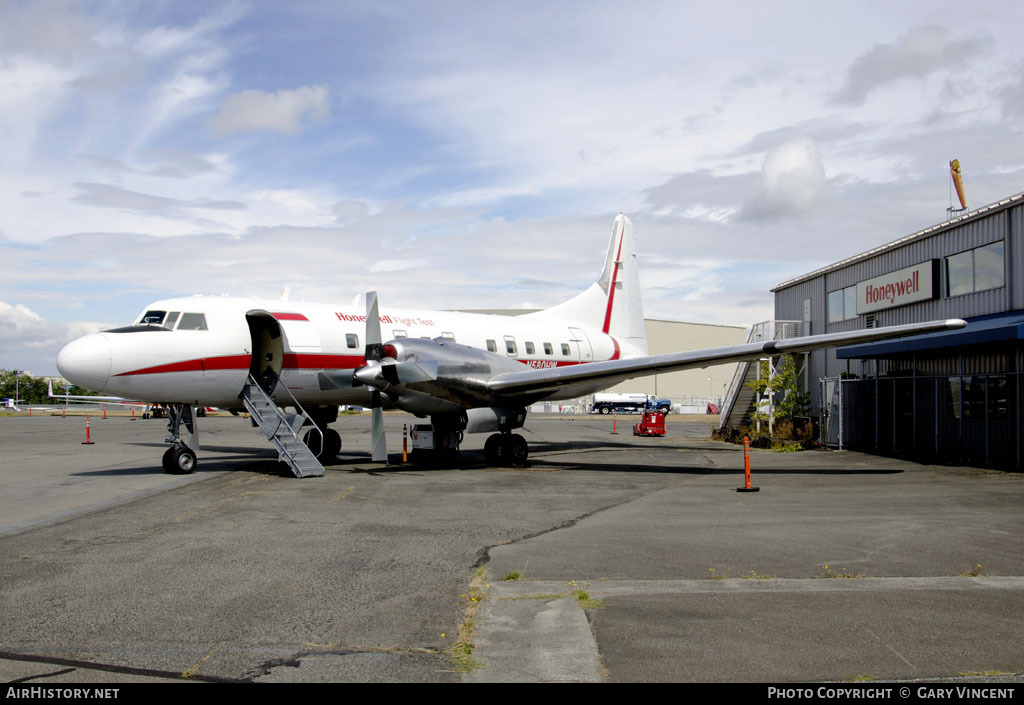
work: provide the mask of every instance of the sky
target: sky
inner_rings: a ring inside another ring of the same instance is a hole
[[[131,322],[151,300],[197,294],[277,297],[288,286],[292,300],[354,302],[364,291],[377,290],[383,306],[438,309],[548,307],[591,285],[601,270],[612,221],[622,211],[634,222],[647,317],[743,326],[773,318],[772,287],[788,279],[943,221],[950,202],[949,160],[960,159],[970,208],[1024,191],[1024,4],[1003,2],[603,2],[337,1],[0,1],[0,367],[53,375],[59,347],[80,334]]]

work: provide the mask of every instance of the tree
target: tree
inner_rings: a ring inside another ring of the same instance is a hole
[[[773,407],[769,412],[758,407],[754,419],[767,421],[806,414],[810,406],[809,394],[802,394],[799,389],[797,365],[792,355],[787,354],[780,357],[773,375],[768,360],[760,360],[760,378],[747,383],[746,386],[758,394],[758,399],[771,394]]]

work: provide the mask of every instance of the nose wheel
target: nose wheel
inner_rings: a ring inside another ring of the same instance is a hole
[[[163,456],[162,463],[165,472],[172,474],[190,474],[195,472],[197,461],[196,455],[191,449],[186,446],[179,446],[167,449]]]
[[[187,404],[172,404],[167,406],[169,420],[168,429],[170,435],[166,440],[173,445],[165,451],[162,460],[162,467],[168,474],[190,474],[195,472],[197,464],[197,457],[194,448],[198,448],[198,429],[192,407]]]

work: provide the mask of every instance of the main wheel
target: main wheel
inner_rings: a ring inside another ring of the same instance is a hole
[[[324,456],[325,444],[322,435],[311,430],[305,433],[303,437],[303,442],[319,461]]]
[[[606,406],[600,408],[600,413],[606,415],[610,413],[612,411]]]
[[[505,450],[507,459],[510,461],[513,467],[523,468],[528,466],[528,446],[525,438],[517,434],[513,434],[508,438]]]
[[[497,433],[489,436],[485,443],[484,449],[485,461],[488,465],[496,465],[501,462],[502,452],[504,444],[504,438],[501,434]]]
[[[342,447],[342,440],[339,433],[333,429],[327,429],[324,434],[324,446],[325,444],[324,457],[327,459],[334,459],[338,454]]]

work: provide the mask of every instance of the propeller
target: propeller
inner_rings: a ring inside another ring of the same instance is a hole
[[[382,372],[380,361],[385,358],[386,352],[382,343],[376,291],[366,294],[366,346],[364,356],[368,365],[354,372],[353,379],[367,384],[358,374],[364,370],[375,373]],[[371,423],[372,461],[387,463],[387,447],[383,416],[380,386],[377,382],[378,374],[373,374],[371,378],[373,383],[367,385],[371,392]],[[371,360],[377,364],[371,365]]]
[[[366,296],[365,365],[352,372],[351,384],[355,386],[366,385],[371,393],[372,428],[371,433],[372,449],[372,461],[387,463],[387,453],[382,406],[382,393],[397,398],[388,391],[406,384],[436,380],[438,375],[438,363],[434,360],[399,362],[395,359],[399,354],[394,345],[382,343],[378,302],[376,292],[368,292]],[[331,378],[321,379],[321,384],[335,384]]]

